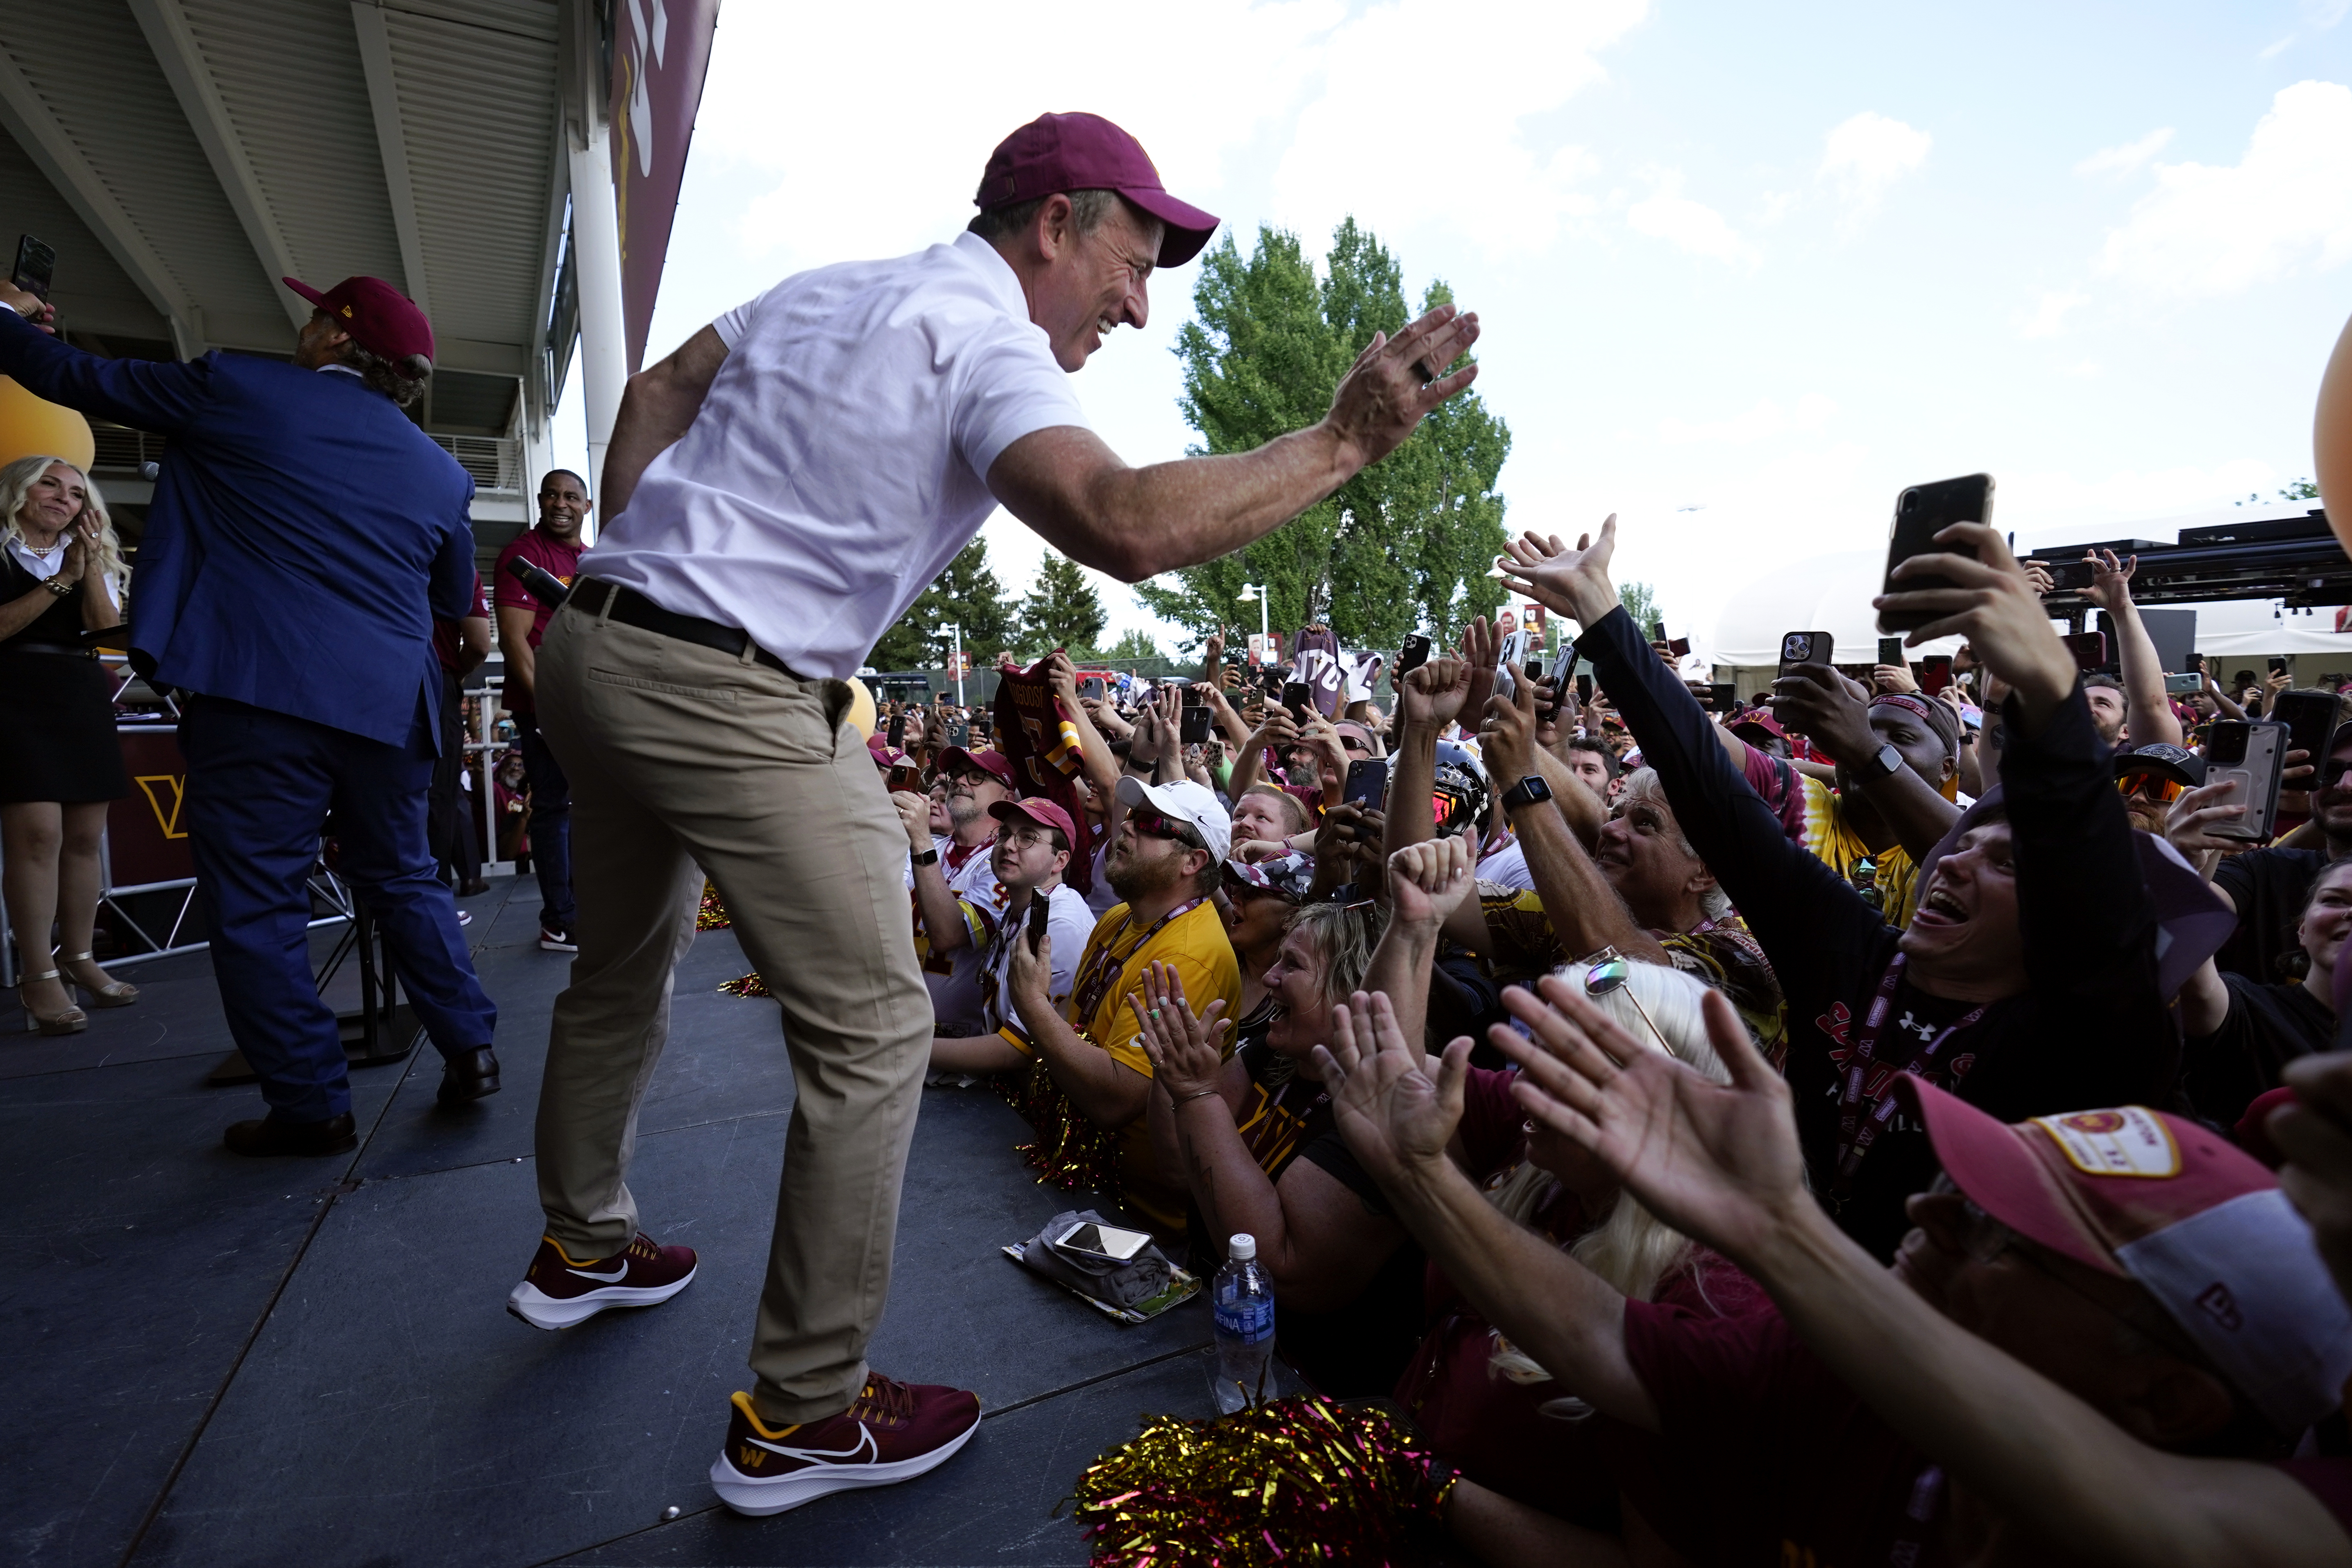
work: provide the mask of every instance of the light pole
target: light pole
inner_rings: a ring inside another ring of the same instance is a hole
[[[1265,650],[1267,658],[1271,663],[1270,632],[1268,615],[1269,598],[1262,585],[1245,584],[1236,599],[1241,602],[1257,601],[1261,609],[1261,646]]]
[[[956,679],[957,703],[958,707],[964,706],[964,693],[963,664],[961,640],[961,627],[957,624],[950,624],[942,627],[953,639],[950,666]]]

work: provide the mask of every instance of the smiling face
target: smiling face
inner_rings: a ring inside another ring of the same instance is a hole
[[[580,479],[567,471],[559,470],[551,472],[543,481],[538,495],[540,525],[549,535],[566,542],[577,538],[589,509],[589,501]]]
[[[29,545],[44,550],[77,519],[87,502],[87,484],[81,473],[70,465],[55,462],[32,481],[16,518]]]
[[[1033,263],[1024,270],[1032,319],[1046,331],[1055,361],[1065,371],[1078,371],[1112,330],[1123,324],[1143,329],[1149,315],[1148,283],[1161,245],[1161,225],[1120,199],[1090,235],[1076,235],[1068,197],[1054,196],[1041,206],[1034,227],[1021,241]]]
[[[2338,861],[2325,867],[2316,878],[2310,900],[2297,926],[2297,939],[2311,961],[2313,974],[2326,981],[2332,979],[2347,932],[2352,932],[2352,861]],[[2332,994],[2332,983],[2322,994]]]
[[[1686,848],[1670,810],[1662,800],[1646,794],[1622,800],[1599,833],[1593,859],[1638,923],[1654,930],[1681,930],[1695,923],[1690,915],[1695,899],[1713,880],[1702,861]]]
[[[1900,941],[1900,950],[1910,957],[1913,978],[1932,993],[1988,998],[2011,995],[2024,988],[2021,937],[2019,929],[2011,829],[2005,821],[1973,826],[1937,864],[1921,894],[1918,908]]]
[[[1307,1060],[1315,1045],[1327,1041],[1331,1023],[1329,1006],[1326,999],[1324,966],[1306,931],[1295,928],[1284,938],[1274,963],[1265,977],[1265,988],[1285,1010],[1270,1027],[1266,1041],[1272,1050],[1295,1060]]]
[[[1248,840],[1271,841],[1284,840],[1298,830],[1292,825],[1291,814],[1269,793],[1254,788],[1244,794],[1232,811],[1232,839],[1235,843]]]

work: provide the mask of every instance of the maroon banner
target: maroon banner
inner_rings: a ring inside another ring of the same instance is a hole
[[[640,371],[719,13],[719,0],[615,0],[610,137],[620,239],[623,302],[629,371]]]
[[[142,727],[117,730],[121,754],[133,785],[131,796],[112,802],[108,812],[108,846],[111,885],[133,886],[193,878],[194,873],[184,810],[186,771],[173,727]]]

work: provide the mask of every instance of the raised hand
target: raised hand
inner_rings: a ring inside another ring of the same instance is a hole
[[[930,801],[927,795],[901,789],[889,795],[890,802],[897,811],[912,850],[919,853],[933,846],[929,826]]]
[[[1461,635],[1461,654],[1469,670],[1469,682],[1461,710],[1470,716],[1474,723],[1482,713],[1496,684],[1496,671],[1501,656],[1502,638],[1498,625],[1492,624],[1483,616],[1474,618]]]
[[[1517,682],[1514,699],[1493,695],[1486,701],[1478,732],[1480,753],[1494,789],[1500,792],[1537,771],[1535,750],[1538,725],[1536,715],[1536,684],[1522,678]]]
[[[1478,317],[1448,304],[1427,312],[1391,339],[1378,331],[1338,385],[1323,423],[1354,456],[1360,467],[1373,464],[1402,443],[1428,413],[1474,382],[1478,370],[1475,363],[1446,374],[1446,371],[1471,350],[1479,334]]]
[[[1465,706],[1472,682],[1472,667],[1463,660],[1446,657],[1432,659],[1407,674],[1399,705],[1407,724],[1439,730],[1454,721]]]
[[[1387,994],[1357,991],[1349,1004],[1333,1008],[1331,1045],[1314,1047],[1313,1058],[1334,1103],[1335,1120],[1349,1148],[1376,1180],[1388,1186],[1447,1161],[1446,1145],[1461,1119],[1471,1041],[1465,1036],[1448,1044],[1442,1061],[1433,1063],[1417,1045],[1403,1039]]]
[[[1172,967],[1155,960],[1147,966],[1139,992],[1130,993],[1127,998],[1141,1030],[1139,1040],[1153,1069],[1155,1082],[1176,1103],[1217,1088],[1223,1070],[1223,1040],[1233,1026],[1221,1016],[1226,1008],[1223,998],[1210,1001],[1205,1015],[1196,1015],[1190,1008],[1179,976]]]
[[[1439,926],[1475,888],[1475,861],[1466,836],[1427,840],[1403,848],[1389,857],[1389,891],[1393,920],[1411,925]]]
[[[2227,781],[2194,787],[2177,797],[2167,814],[2164,837],[2194,865],[2201,853],[2240,851],[2247,847],[2245,840],[2214,836],[2211,828],[2243,818],[2247,808],[2242,804],[2218,804],[2234,787]]]
[[[2094,573],[2092,585],[2084,591],[2084,596],[2095,605],[2112,615],[2118,612],[2131,602],[2129,582],[2137,569],[2137,555],[2120,559],[2114,550],[2094,549],[2086,550],[2084,560],[2092,565]]]
[[[1504,585],[1576,622],[1580,628],[1588,628],[1620,605],[1608,571],[1615,543],[1616,517],[1613,513],[1604,519],[1598,535],[1581,535],[1571,550],[1556,536],[1526,532],[1518,541],[1506,543],[1506,554],[1497,559]]]
[[[1974,546],[1977,559],[1943,551],[1912,557],[1895,569],[1895,590],[1874,598],[1879,611],[1929,615],[1928,622],[1907,633],[1906,644],[1915,647],[1942,636],[1959,635],[1969,642],[1982,666],[2003,679],[2030,708],[2046,714],[2074,689],[2078,672],[2074,657],[2062,643],[2029,580],[1998,531],[1981,523],[1956,523],[1936,534],[1938,544]],[[1902,588],[1901,583],[1922,576],[1941,576],[1953,586],[1922,590]]]
[[[1504,1005],[1535,1032],[1531,1040],[1505,1026],[1494,1026],[1489,1038],[1522,1068],[1511,1092],[1525,1111],[1605,1163],[1645,1207],[1669,1224],[1738,1260],[1773,1226],[1809,1199],[1788,1084],[1758,1053],[1727,998],[1710,989],[1702,1004],[1708,1037],[1727,1071],[1730,1083],[1720,1084],[1622,1030],[1569,983],[1555,975],[1539,982],[1540,998],[1517,987],[1505,990]]]

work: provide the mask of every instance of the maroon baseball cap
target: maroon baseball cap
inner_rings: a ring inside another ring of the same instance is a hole
[[[1080,838],[1068,813],[1057,803],[1040,796],[995,802],[990,809],[991,814],[1000,821],[1010,821],[1017,817],[1023,817],[1042,825],[1059,830],[1066,842],[1075,847],[1080,842]]]
[[[1110,189],[1163,224],[1165,233],[1157,265],[1165,268],[1182,265],[1199,253],[1221,220],[1169,194],[1141,143],[1111,121],[1091,113],[1046,113],[1013,132],[992,152],[974,201],[984,211],[1081,190]]]
[[[368,276],[352,276],[323,293],[288,276],[280,280],[321,310],[338,319],[351,337],[367,350],[396,363],[416,356],[431,362],[436,345],[429,321],[415,303],[386,281]]]
[[[950,746],[940,752],[937,759],[937,771],[946,775],[960,768],[975,768],[990,774],[1010,789],[1016,788],[1015,777],[1011,760],[1000,752],[992,749],[973,750]]]

